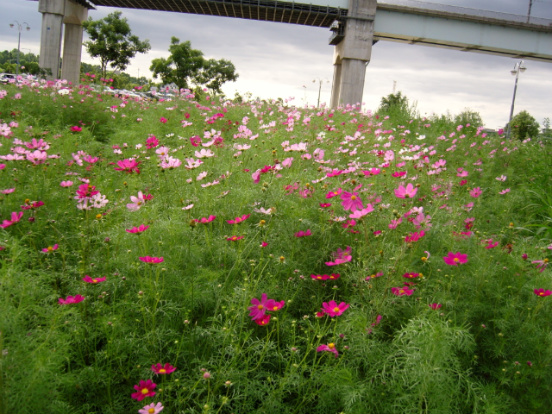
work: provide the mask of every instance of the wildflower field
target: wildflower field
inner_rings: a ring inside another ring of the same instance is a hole
[[[456,125],[447,118],[361,111],[357,108],[299,108],[283,100],[238,102],[183,92],[170,101],[148,101],[99,93],[84,85],[70,89],[62,83],[25,83],[0,87],[0,413],[35,414],[201,413],[206,414],[526,413],[549,412],[552,401],[552,275],[549,261],[552,256],[552,145],[531,138],[523,142],[487,135],[476,125]]]

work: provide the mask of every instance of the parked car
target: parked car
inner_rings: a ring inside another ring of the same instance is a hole
[[[1,73],[0,76],[0,83],[4,83],[15,82],[16,78],[16,76],[15,74],[5,73]]]

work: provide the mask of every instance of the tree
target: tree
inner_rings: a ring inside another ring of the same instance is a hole
[[[190,41],[186,41],[181,44],[179,39],[173,36],[169,48],[170,56],[167,58],[158,58],[153,60],[150,68],[154,78],[160,77],[164,84],[174,83],[181,88],[191,88],[191,84],[203,85],[215,92],[220,93],[220,89],[223,84],[228,81],[234,81],[238,78],[238,74],[236,74],[234,65],[229,61],[223,59],[219,60],[211,59],[206,60],[201,51],[191,47]]]
[[[148,40],[142,41],[136,36],[131,34],[130,27],[126,18],[121,18],[121,12],[117,11],[100,20],[94,21],[90,18],[82,24],[90,39],[89,41],[84,42],[88,53],[93,57],[99,57],[102,76],[105,77],[108,64],[114,69],[125,70],[131,59],[138,53],[145,53],[150,50],[151,46]]]
[[[478,112],[469,109],[465,109],[464,111],[454,117],[454,124],[459,125],[467,126],[469,123],[471,127],[478,127],[483,125],[483,122],[481,116]]]
[[[378,112],[382,112],[390,114],[399,115],[409,117],[410,113],[408,98],[400,92],[392,93],[385,97],[382,97]]]
[[[537,137],[539,133],[539,125],[534,118],[528,112],[524,110],[519,113],[512,118],[511,123],[511,135],[521,140],[525,139],[527,137]]]

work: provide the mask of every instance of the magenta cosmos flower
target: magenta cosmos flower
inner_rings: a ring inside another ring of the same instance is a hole
[[[158,404],[152,403],[151,404],[144,406],[142,409],[138,410],[139,414],[157,414],[161,412],[164,408],[161,402],[156,403]]]
[[[126,159],[117,161],[117,163],[118,167],[113,168],[118,171],[122,171],[127,173],[131,173],[135,172],[139,175],[140,171],[138,167],[140,163],[140,162],[137,161],[131,158],[132,159]]]
[[[226,239],[228,241],[238,241],[244,238],[244,236],[234,236],[236,235],[232,236]]]
[[[140,260],[145,263],[156,264],[160,263],[164,261],[164,258],[162,257],[156,257],[146,256],[144,257],[139,257],[139,261]]]
[[[47,254],[52,253],[59,248],[58,244],[54,244],[53,246],[49,246],[45,248],[42,249],[42,252]]]
[[[333,266],[349,262],[352,260],[352,256],[350,255],[351,251],[351,247],[349,246],[344,250],[343,250],[339,247],[338,250],[332,254],[334,261],[326,262],[324,263],[328,266]]]
[[[85,298],[83,296],[79,295],[74,295],[76,296],[67,296],[67,298],[66,299],[60,298],[58,299],[58,303],[61,305],[74,304],[82,302]]]
[[[195,219],[193,220],[197,223],[206,224],[215,220],[216,218],[216,216],[214,215],[210,215],[207,217],[203,217],[199,219]]]
[[[227,220],[227,223],[232,224],[237,224],[242,222],[249,218],[251,216],[248,214],[244,215],[240,216],[242,217],[236,217],[236,218],[231,220]]]
[[[348,309],[350,305],[345,303],[346,302],[342,302],[338,305],[334,300],[332,300],[328,302],[324,302],[322,308],[322,313],[327,315],[331,317],[341,316],[344,312],[344,311]]]
[[[309,229],[305,230],[307,231],[302,231],[302,230],[296,233],[295,232],[295,237],[298,237],[296,238],[311,236],[312,234],[311,230]]]
[[[134,234],[140,234],[149,228],[150,227],[143,224],[142,224],[138,227],[134,227],[130,229],[126,229],[125,228],[126,232]]]
[[[102,282],[106,280],[106,277],[93,278],[88,275],[85,275],[82,279],[84,282],[92,284],[97,284]]]
[[[543,297],[552,295],[552,291],[550,290],[546,290],[541,288],[539,289],[534,289],[534,293],[538,296]]]
[[[325,351],[334,353],[335,357],[336,358],[337,358],[339,354],[336,348],[334,343],[331,343],[327,344],[323,344],[317,347],[316,351],[319,352],[323,352]]]
[[[456,266],[460,264],[464,264],[468,262],[467,254],[463,254],[459,252],[454,253],[450,252],[449,252],[447,256],[443,257],[444,262],[448,265]]]
[[[317,274],[319,275],[312,274],[311,277],[312,279],[317,280],[337,280],[340,276],[340,274],[332,273],[331,275],[321,274],[323,275]]]
[[[11,220],[3,220],[3,221],[0,225],[1,228],[6,228],[20,221],[24,213],[22,211],[20,212],[12,212],[11,215]]]
[[[139,384],[134,386],[134,390],[138,391],[130,395],[132,398],[138,401],[142,401],[146,397],[152,397],[156,394],[154,390],[156,388],[156,384],[151,381],[153,380],[149,379],[145,381],[144,380],[140,380]]]
[[[158,363],[154,365],[153,364],[151,368],[154,373],[163,375],[168,374],[170,374],[176,370],[176,367],[173,366],[166,362],[163,366],[161,363]]]
[[[402,184],[396,189],[394,191],[397,198],[412,198],[416,195],[417,191],[417,188],[415,187],[410,183],[409,182],[405,188]]]
[[[250,310],[249,315],[253,321],[259,321],[265,323],[257,323],[263,325],[267,324],[270,318],[270,315],[267,315],[266,312],[273,311],[277,311],[283,307],[286,302],[283,301],[278,302],[273,299],[268,299],[267,294],[263,293],[260,300],[254,297],[251,301],[252,306],[247,309]]]
[[[359,196],[357,192],[349,193],[351,192],[343,192],[339,195],[342,201],[342,207],[347,211],[354,211],[358,209],[363,209],[363,203]]]
[[[410,296],[413,294],[414,290],[415,289],[409,289],[408,287],[404,286],[402,287],[392,287],[391,290],[394,295],[399,296]]]

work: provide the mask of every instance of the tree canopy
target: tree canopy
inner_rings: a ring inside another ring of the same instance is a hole
[[[388,113],[394,113],[398,112],[400,113],[409,114],[409,105],[408,98],[400,92],[392,93],[385,97],[382,97],[378,111]]]
[[[539,133],[539,125],[535,118],[531,116],[528,112],[524,110],[519,113],[512,118],[511,123],[511,128],[510,130],[511,136],[522,140],[528,137],[537,137]]]
[[[230,61],[223,59],[218,60],[212,59],[205,59],[202,51],[191,48],[191,41],[186,41],[181,44],[179,39],[173,36],[169,48],[170,56],[167,58],[158,58],[153,60],[150,68],[154,78],[160,77],[164,84],[173,83],[182,88],[190,88],[191,84],[203,85],[214,92],[221,93],[221,86],[228,81],[234,81],[239,77],[235,71],[235,67]]]
[[[126,18],[121,18],[121,12],[117,11],[110,14],[105,18],[95,21],[90,18],[82,24],[90,39],[84,43],[89,54],[100,59],[100,64],[103,76],[105,76],[108,64],[114,69],[125,70],[131,59],[138,53],[145,53],[150,50],[151,46],[148,40],[142,41],[135,35],[132,35],[130,27]]]

